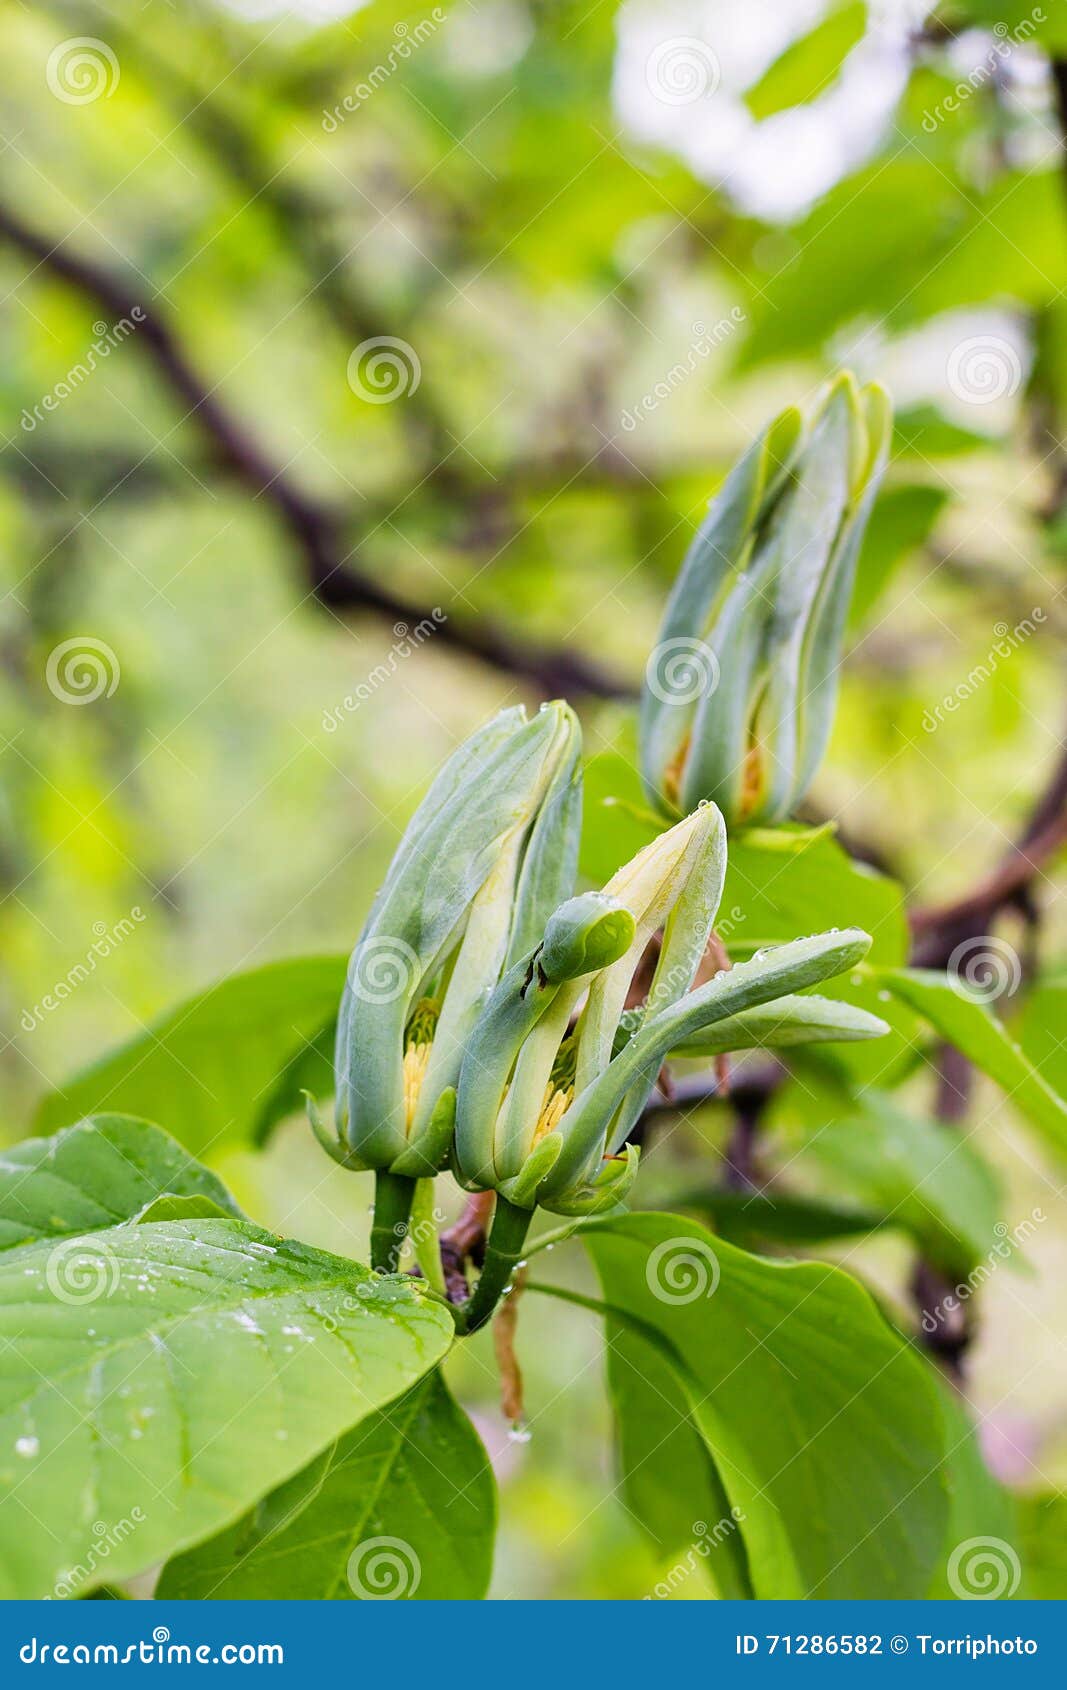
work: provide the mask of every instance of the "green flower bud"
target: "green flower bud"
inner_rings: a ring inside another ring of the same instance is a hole
[[[841,647],[860,545],[887,459],[892,420],[888,396],[874,384],[860,390],[847,373],[829,385],[806,424],[794,408],[782,412],[738,462],[715,499],[685,558],[646,670],[640,725],[642,775],[649,798],[667,815],[683,814],[704,799],[717,802],[729,824],[779,821],[791,814],[807,790],[826,748],[835,709]]]
[[[842,930],[784,944],[734,967],[662,1008],[650,1007],[630,1039],[574,1099],[558,1123],[559,1150],[538,1184],[536,1202],[562,1214],[588,1213],[605,1197],[613,1204],[626,1191],[636,1171],[636,1156],[627,1149],[620,1164],[619,1151],[645,1103],[662,1064],[672,1052],[718,1024],[737,1016],[738,1034],[723,1027],[723,1049],[745,1046],[744,1014],[853,967],[868,952],[870,937],[859,930]]]
[[[379,1169],[411,1178],[428,1177],[447,1161],[452,1131],[451,1100],[465,1046],[493,987],[517,957],[528,953],[555,908],[574,885],[580,817],[580,728],[569,706],[554,702],[528,721],[522,708],[503,711],[462,745],[446,763],[407,828],[351,958],[340,1012],[336,1051],[338,1144],[330,1150],[349,1167]]]
[[[588,1214],[619,1203],[636,1175],[637,1151],[624,1145],[668,1056],[841,1037],[871,1037],[885,1031],[884,1023],[848,1005],[792,995],[857,964],[871,940],[857,929],[828,933],[775,947],[693,989],[692,985],[711,932],[726,873],[725,828],[719,811],[710,804],[663,834],[615,876],[603,892],[573,899],[551,918],[542,944],[501,978],[472,1036],[458,1080],[454,1153],[457,1177],[472,1189],[495,1189],[512,1209],[529,1210],[538,1205],[565,1215]],[[626,1008],[634,973],[652,935],[663,929],[658,965],[643,1005]]]
[[[662,1008],[686,994],[706,949],[726,870],[725,826],[715,806],[705,806],[652,842],[612,878],[602,893],[585,894],[559,909],[546,928],[543,944],[502,978],[472,1036],[462,1067],[457,1099],[455,1156],[458,1178],[475,1189],[497,1189],[519,1206],[532,1207],[560,1151],[572,1103],[611,1061],[614,1039],[635,970],[653,935],[662,929],[663,940],[647,1003]],[[636,1172],[636,1158],[602,1172],[595,1193],[571,1189],[572,1213],[588,1202],[600,1206]],[[656,1074],[644,1075],[636,1075],[619,1111],[635,1117]]]

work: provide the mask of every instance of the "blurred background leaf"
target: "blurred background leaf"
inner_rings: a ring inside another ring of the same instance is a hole
[[[328,979],[197,1045],[195,1004],[227,976],[347,954],[427,775],[492,708],[567,692],[580,707],[590,758],[584,872],[600,881],[651,835],[632,767],[631,706],[668,588],[692,533],[737,451],[782,403],[806,401],[842,361],[890,386],[898,412],[893,459],[863,555],[837,722],[796,855],[754,838],[735,842],[724,914],[727,947],[868,920],[886,967],[906,960],[906,912],[950,907],[1002,865],[1054,788],[1063,735],[1064,560],[1067,555],[1067,249],[1062,134],[1067,101],[1067,27],[1060,8],[994,0],[838,5],[825,0],[638,0],[592,8],[570,1],[149,0],[134,16],[116,0],[46,0],[0,21],[6,101],[0,183],[1,397],[0,864],[5,1137],[101,1105],[149,1110],[224,1171],[241,1204],[278,1229],[357,1254],[365,1242],[369,1185],[316,1157],[295,1108],[300,1087],[328,1085]],[[535,1455],[507,1436],[484,1339],[456,1360],[452,1384],[475,1416],[505,1491],[494,1591],[501,1595],[643,1596],[666,1570],[619,1500],[592,1323],[549,1300],[523,1309],[520,1337]],[[979,1081],[962,1129],[971,1201],[936,1178],[936,1236],[977,1250],[987,1165],[1008,1221],[1041,1212],[1027,1249],[1033,1280],[997,1271],[986,1285],[966,1383],[984,1449],[1013,1488],[1048,1495],[1065,1481],[1062,1177],[998,1089]],[[808,1073],[798,1063],[768,1109],[769,1163],[798,1199],[825,1200],[795,1157],[837,1101],[875,1084],[923,1131],[939,1107],[936,1033],[863,979],[841,990],[892,1021],[892,1037]],[[1054,898],[1063,846],[1052,839],[1035,871],[985,921],[1020,959],[1020,993],[996,1006],[1047,1082],[1064,1091],[1060,1002],[1067,934]],[[667,1115],[647,1158],[641,1201],[730,1171],[736,1122],[715,1102]],[[902,1321],[911,1319],[912,1244],[888,1226],[820,1246],[869,1279]],[[392,339],[392,390],[378,390],[365,343]],[[671,1594],[706,1594],[699,1572]]]

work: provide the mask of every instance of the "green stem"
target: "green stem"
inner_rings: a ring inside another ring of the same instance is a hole
[[[517,1207],[498,1193],[482,1270],[474,1293],[465,1310],[465,1328],[469,1333],[479,1329],[490,1318],[522,1257],[527,1233],[533,1217],[533,1211]]]
[[[541,1233],[527,1245],[526,1255],[531,1256],[545,1249],[549,1249],[568,1240],[584,1229],[589,1223],[589,1217],[581,1217],[566,1224]]]
[[[371,1267],[381,1273],[393,1273],[397,1271],[401,1250],[407,1230],[416,1183],[413,1178],[381,1170],[376,1173],[374,1210],[370,1239]]]
[[[434,1203],[436,1181],[431,1177],[416,1181],[411,1214],[411,1228],[417,1259],[425,1280],[429,1287],[443,1299],[447,1297],[445,1280],[442,1266]]]

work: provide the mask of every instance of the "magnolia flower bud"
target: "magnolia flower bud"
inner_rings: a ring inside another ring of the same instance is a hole
[[[461,1068],[456,1105],[455,1159],[458,1178],[473,1189],[495,1189],[512,1209],[531,1210],[536,1204],[565,1215],[590,1214],[621,1201],[636,1174],[637,1151],[624,1145],[666,1058],[674,1051],[711,1051],[833,1037],[871,1037],[885,1031],[884,1023],[848,1006],[789,995],[854,966],[870,946],[869,936],[855,929],[829,933],[775,947],[691,990],[710,936],[726,872],[725,828],[719,810],[708,804],[652,842],[600,892],[573,899],[553,915],[541,945],[503,976],[474,1032]],[[643,1005],[627,1008],[635,971],[652,935],[663,929],[658,962]]]
[[[648,796],[666,815],[684,814],[704,799],[717,802],[729,824],[779,821],[790,815],[805,794],[824,753],[833,719],[842,641],[860,544],[887,459],[892,420],[888,396],[874,384],[860,390],[847,373],[830,384],[807,423],[795,408],[782,412],[739,460],[716,497],[686,556],[646,670],[640,725],[642,775]]]
[[[663,929],[663,941],[647,1001],[664,1007],[688,991],[706,948],[725,876],[726,848],[723,821],[715,806],[705,806],[657,838],[614,876],[602,892],[574,899],[551,918],[542,945],[502,979],[474,1033],[461,1072],[457,1103],[455,1151],[459,1178],[473,1188],[496,1188],[520,1206],[532,1208],[561,1149],[572,1105],[611,1061],[614,1041],[635,970],[653,935]],[[602,1170],[597,1157],[595,1193],[571,1189],[572,1213],[588,1202],[616,1201],[636,1170],[636,1158]],[[630,1126],[656,1076],[635,1075],[631,1093],[616,1111]]]
[[[336,1053],[338,1143],[330,1152],[351,1168],[373,1168],[412,1178],[429,1177],[447,1160],[453,1126],[449,1090],[457,1081],[463,1052],[493,986],[517,957],[528,953],[555,908],[573,887],[580,820],[580,729],[569,706],[554,702],[528,721],[522,708],[503,711],[463,744],[446,763],[407,828],[351,958],[339,1018]]]

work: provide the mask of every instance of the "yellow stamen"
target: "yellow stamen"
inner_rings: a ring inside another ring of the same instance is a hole
[[[682,777],[689,752],[691,741],[691,734],[686,736],[663,773],[663,785],[664,795],[671,804],[679,804]]]
[[[573,1085],[558,1089],[550,1082],[547,1088],[539,1117],[533,1135],[532,1148],[557,1127],[573,1097]]]
[[[742,775],[742,791],[740,801],[740,811],[742,819],[753,811],[762,794],[763,778],[763,759],[760,746],[756,743],[751,743],[747,749]]]
[[[405,1034],[405,1047],[402,1060],[403,1094],[406,1128],[411,1127],[429,1063],[433,1039],[440,1013],[440,1005],[436,999],[426,997],[419,1000],[408,1022]]]
[[[432,1042],[425,1042],[411,1045],[405,1050],[403,1058],[403,1094],[406,1126],[410,1127],[413,1121],[421,1089],[427,1070],[432,1049]]]

